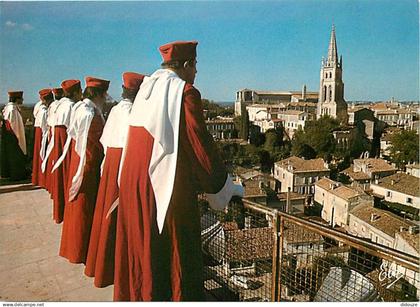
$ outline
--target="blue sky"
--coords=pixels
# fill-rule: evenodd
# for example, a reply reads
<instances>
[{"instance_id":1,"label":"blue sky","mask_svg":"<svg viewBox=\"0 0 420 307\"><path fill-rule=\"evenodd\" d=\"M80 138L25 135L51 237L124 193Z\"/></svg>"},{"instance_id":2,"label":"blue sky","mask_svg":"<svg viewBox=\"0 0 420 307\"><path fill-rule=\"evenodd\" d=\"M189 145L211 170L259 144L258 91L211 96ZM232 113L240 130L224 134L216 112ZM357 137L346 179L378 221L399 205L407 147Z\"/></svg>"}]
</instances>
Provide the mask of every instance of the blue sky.
<instances>
[{"instance_id":1,"label":"blue sky","mask_svg":"<svg viewBox=\"0 0 420 307\"><path fill-rule=\"evenodd\" d=\"M37 93L40 88L58 86L63 79L76 78L84 81L84 77L89 75L111 80L110 93L116 99L120 97L121 85L121 75L125 70L149 74L158 69L162 59L157 50L160 45L175 40L198 40L198 72L196 84L203 97L217 101L233 101L237 90L243 88L271 90L300 90L304 83L310 91L318 91L321 57L326 56L332 23L336 26L338 51L343 57L343 76L346 100L387 100L393 97L399 100L419 100L419 20L418 2L414 0L351 0L330 1L300 0L296 1L245 1L229 2L225 1L167 2L0 2L0 100L5 103L9 89L21 89L25 91L25 104L37 102Z\"/></svg>"}]
</instances>

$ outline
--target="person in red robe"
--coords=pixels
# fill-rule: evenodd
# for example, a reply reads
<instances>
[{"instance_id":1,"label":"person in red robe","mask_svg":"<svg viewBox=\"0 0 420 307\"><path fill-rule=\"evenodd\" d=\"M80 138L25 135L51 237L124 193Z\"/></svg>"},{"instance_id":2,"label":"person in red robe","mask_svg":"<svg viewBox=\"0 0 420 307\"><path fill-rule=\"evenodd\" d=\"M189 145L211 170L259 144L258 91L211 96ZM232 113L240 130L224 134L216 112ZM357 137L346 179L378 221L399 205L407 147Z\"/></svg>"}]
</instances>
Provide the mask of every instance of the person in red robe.
<instances>
[{"instance_id":1,"label":"person in red robe","mask_svg":"<svg viewBox=\"0 0 420 307\"><path fill-rule=\"evenodd\" d=\"M39 91L40 100L34 107L33 116L34 114L34 146L33 150L32 173L32 184L37 186L44 187L45 176L42 172L41 168L42 162L45 156L46 145L43 138L44 133L46 133L48 128L47 121L48 105L52 97L52 93L50 89L44 89Z\"/></svg>"},{"instance_id":2,"label":"person in red robe","mask_svg":"<svg viewBox=\"0 0 420 307\"><path fill-rule=\"evenodd\" d=\"M61 155L67 139L67 133L66 131L70 116L71 108L73 101L62 101L64 94L64 90L61 88L54 88L53 91L55 100L52 104L50 115L51 117L52 137L47 150L47 156L51 161L51 167L53 168L56 162ZM51 185L53 204L53 220L58 224L62 222L64 214L64 208L65 204L64 191L67 185L66 182L67 176L65 175L68 170L70 158L69 160L70 154L64 163L61 164L56 171L52 171L48 174L54 179L51 180L52 186ZM76 84L78 84L71 93L66 95L72 96L75 95L75 99L80 100L81 96L81 92L80 81Z\"/></svg>"},{"instance_id":3,"label":"person in red robe","mask_svg":"<svg viewBox=\"0 0 420 307\"><path fill-rule=\"evenodd\" d=\"M219 209L225 208L233 195L242 195L243 187L233 184L232 178L228 175L205 124L200 93L193 85L196 73L196 51L197 41L169 43L159 48L164 61L162 67L149 77L145 77L133 105L129 118L129 127L126 145L124 149L120 180L115 261L114 300L121 301L199 301L204 299L203 270L200 230L200 216L197 201L197 191L209 193L207 197L212 208Z\"/></svg>"},{"instance_id":4,"label":"person in red robe","mask_svg":"<svg viewBox=\"0 0 420 307\"><path fill-rule=\"evenodd\" d=\"M100 141L104 148L105 156L102 167L102 172L95 209L85 270L86 275L94 278L94 285L97 287L105 287L114 283L114 263L117 208L108 214L113 203L117 200L119 192L118 183L118 176L122 151L125 144L128 126L128 117L135 97L143 80L144 75L132 72L127 72L123 74L123 85L122 100L115 106L111 110L107 119Z\"/></svg>"},{"instance_id":5,"label":"person in red robe","mask_svg":"<svg viewBox=\"0 0 420 307\"><path fill-rule=\"evenodd\" d=\"M41 169L45 177L45 186L46 190L50 193L50 198L53 199L54 191L54 179L51 175L52 168L54 163L54 158L50 155L54 142L54 112L57 105L57 101L53 99L53 94L51 90L51 97L52 102L48 104L47 121L47 128L46 133L43 134L43 143L47 143L48 145L45 151L44 157L45 162L42 162Z\"/></svg>"},{"instance_id":6,"label":"person in red robe","mask_svg":"<svg viewBox=\"0 0 420 307\"><path fill-rule=\"evenodd\" d=\"M68 136L67 131L70 126L72 115L72 109L76 102L80 101L82 98L82 93L81 84L79 80L68 79L70 80L64 80L61 84L61 88L54 89L54 93L58 101L55 109L54 110L54 137L48 152L50 153L54 162L53 168L51 173L54 178L53 211L53 219L58 224L63 221L66 202L66 195L68 188L68 181L71 156L71 152L70 147L72 138Z\"/></svg>"},{"instance_id":7,"label":"person in red robe","mask_svg":"<svg viewBox=\"0 0 420 307\"><path fill-rule=\"evenodd\" d=\"M103 156L103 148L99 141L104 127L104 121L102 110L106 100L109 81L91 77L86 77L86 87L83 94L84 99L73 106L71 119L69 127L67 131L69 137L71 137L71 158L69 170L67 198L64 214L61 241L59 255L66 258L72 263L86 263L87 252L97 192L100 176L100 167Z\"/></svg>"},{"instance_id":8,"label":"person in red robe","mask_svg":"<svg viewBox=\"0 0 420 307\"><path fill-rule=\"evenodd\" d=\"M2 178L8 178L13 181L17 181L25 179L28 177L29 173L26 167L27 158L26 155L26 142L24 125L20 112L19 107L23 102L23 91L8 91L9 101L2 111L1 134L0 163L0 167L1 171L0 174Z\"/></svg>"}]
</instances>

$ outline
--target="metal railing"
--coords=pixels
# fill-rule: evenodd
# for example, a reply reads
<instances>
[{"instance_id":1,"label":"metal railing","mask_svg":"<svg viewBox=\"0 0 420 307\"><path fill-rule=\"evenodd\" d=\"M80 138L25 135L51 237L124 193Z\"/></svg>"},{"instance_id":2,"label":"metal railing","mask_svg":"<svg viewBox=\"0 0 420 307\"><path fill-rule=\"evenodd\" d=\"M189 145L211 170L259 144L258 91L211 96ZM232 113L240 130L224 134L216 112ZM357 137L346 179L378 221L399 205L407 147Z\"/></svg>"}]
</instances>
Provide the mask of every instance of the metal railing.
<instances>
[{"instance_id":1,"label":"metal railing","mask_svg":"<svg viewBox=\"0 0 420 307\"><path fill-rule=\"evenodd\" d=\"M243 198L243 206L232 202L224 213L209 210L204 201L200 201L202 208L202 228L203 250L205 262L205 289L218 300L235 301L417 301L420 296L420 284L419 259L413 256L348 234L312 221L275 210Z\"/></svg>"}]
</instances>

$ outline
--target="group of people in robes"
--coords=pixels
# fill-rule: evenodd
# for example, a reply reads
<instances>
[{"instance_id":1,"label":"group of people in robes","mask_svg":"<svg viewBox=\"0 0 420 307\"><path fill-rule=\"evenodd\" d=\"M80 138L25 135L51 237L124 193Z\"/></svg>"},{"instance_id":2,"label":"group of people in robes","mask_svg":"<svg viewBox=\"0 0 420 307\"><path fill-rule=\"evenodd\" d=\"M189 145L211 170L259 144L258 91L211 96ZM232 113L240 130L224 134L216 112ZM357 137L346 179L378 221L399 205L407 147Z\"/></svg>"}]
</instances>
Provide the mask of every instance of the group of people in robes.
<instances>
[{"instance_id":1,"label":"group of people in robes","mask_svg":"<svg viewBox=\"0 0 420 307\"><path fill-rule=\"evenodd\" d=\"M53 220L63 224L59 254L70 262L85 264L85 274L94 278L95 287L104 287L114 284L114 301L199 301L204 299L203 270L200 230L200 216L197 201L197 193L206 193L210 207L219 210L224 209L233 196L243 196L243 186L234 183L221 160L211 136L206 129L200 93L194 86L196 73L197 41L178 41L161 46L159 50L163 60L160 68L149 76L131 72L123 73L122 100L112 108L106 121L103 112L110 81L86 76L84 91L79 80L64 80L60 88L39 90L40 102L34 106L35 136L32 183L48 190L53 201ZM3 112L5 124L1 128L10 130L10 145L18 146L22 151L19 129L13 126L14 111L20 99L11 99ZM17 91L8 96L18 97Z\"/></svg>"}]
</instances>

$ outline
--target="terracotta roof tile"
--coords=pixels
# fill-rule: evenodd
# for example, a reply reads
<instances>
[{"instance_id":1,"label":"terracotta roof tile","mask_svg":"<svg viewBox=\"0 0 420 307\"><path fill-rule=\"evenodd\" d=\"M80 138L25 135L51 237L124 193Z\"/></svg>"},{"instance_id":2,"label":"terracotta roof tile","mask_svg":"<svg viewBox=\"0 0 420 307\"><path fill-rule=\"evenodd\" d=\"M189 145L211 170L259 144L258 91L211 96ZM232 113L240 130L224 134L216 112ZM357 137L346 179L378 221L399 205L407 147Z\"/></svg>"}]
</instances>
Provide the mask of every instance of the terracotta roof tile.
<instances>
[{"instance_id":1,"label":"terracotta roof tile","mask_svg":"<svg viewBox=\"0 0 420 307\"><path fill-rule=\"evenodd\" d=\"M274 237L273 236L273 229L269 227L263 227L261 228L254 228L238 230L225 231L226 243L226 259L232 261L242 261L264 259L268 259L272 257Z\"/></svg>"},{"instance_id":2,"label":"terracotta roof tile","mask_svg":"<svg viewBox=\"0 0 420 307\"><path fill-rule=\"evenodd\" d=\"M325 167L324 162L325 161L321 158L308 160L305 160L295 156L293 156L286 159L276 162L276 164L282 166L282 167L287 169L289 165L293 168L292 173L301 172L311 172L318 171L316 172L322 171L329 172L329 169Z\"/></svg>"},{"instance_id":3,"label":"terracotta roof tile","mask_svg":"<svg viewBox=\"0 0 420 307\"><path fill-rule=\"evenodd\" d=\"M419 178L414 176L403 173L398 173L379 179L378 185L389 190L395 191L410 195L417 197L420 197L420 191Z\"/></svg>"},{"instance_id":4,"label":"terracotta roof tile","mask_svg":"<svg viewBox=\"0 0 420 307\"><path fill-rule=\"evenodd\" d=\"M375 208L371 205L365 203L356 206L349 213L358 218L389 235L394 238L395 233L400 231L400 227L408 227L414 225L413 223L398 216L388 211L383 210ZM371 220L372 214L377 217Z\"/></svg>"},{"instance_id":5,"label":"terracotta roof tile","mask_svg":"<svg viewBox=\"0 0 420 307\"><path fill-rule=\"evenodd\" d=\"M398 233L403 239L419 253L420 253L420 235L419 233L413 234L411 234L407 231L403 231Z\"/></svg>"}]
</instances>

